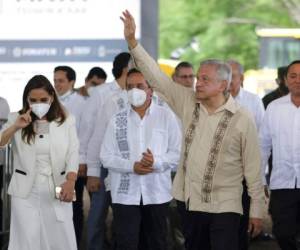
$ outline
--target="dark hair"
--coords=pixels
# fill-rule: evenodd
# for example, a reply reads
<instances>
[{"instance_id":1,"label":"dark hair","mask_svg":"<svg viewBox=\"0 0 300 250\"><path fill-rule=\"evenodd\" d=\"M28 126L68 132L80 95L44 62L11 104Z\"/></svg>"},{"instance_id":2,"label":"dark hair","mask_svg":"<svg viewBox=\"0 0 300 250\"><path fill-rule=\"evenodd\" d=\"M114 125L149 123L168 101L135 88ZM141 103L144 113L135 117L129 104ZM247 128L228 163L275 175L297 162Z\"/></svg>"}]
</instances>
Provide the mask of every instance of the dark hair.
<instances>
[{"instance_id":1,"label":"dark hair","mask_svg":"<svg viewBox=\"0 0 300 250\"><path fill-rule=\"evenodd\" d=\"M89 80L95 76L102 79L106 80L107 76L106 72L101 68L99 67L94 67L91 69L90 70L86 78L86 80Z\"/></svg>"},{"instance_id":2,"label":"dark hair","mask_svg":"<svg viewBox=\"0 0 300 250\"><path fill-rule=\"evenodd\" d=\"M54 73L58 71L62 71L66 72L66 76L69 81L76 81L76 72L71 67L67 66L57 66L56 68L55 66Z\"/></svg>"},{"instance_id":3,"label":"dark hair","mask_svg":"<svg viewBox=\"0 0 300 250\"><path fill-rule=\"evenodd\" d=\"M181 62L178 64L177 65L175 68L175 74L178 74L178 71L182 68L192 68L193 70L193 65L191 63L184 61L182 62Z\"/></svg>"},{"instance_id":4,"label":"dark hair","mask_svg":"<svg viewBox=\"0 0 300 250\"><path fill-rule=\"evenodd\" d=\"M292 62L287 66L285 77L286 76L287 76L289 70L291 66L295 65L296 64L300 64L300 60L296 60Z\"/></svg>"},{"instance_id":5,"label":"dark hair","mask_svg":"<svg viewBox=\"0 0 300 250\"><path fill-rule=\"evenodd\" d=\"M135 68L132 68L128 71L127 76L127 80L129 76L133 74L139 73L139 74L143 75L142 72ZM149 88L152 88L147 80L145 79L146 82ZM126 80L126 84L127 86L127 82Z\"/></svg>"},{"instance_id":6,"label":"dark hair","mask_svg":"<svg viewBox=\"0 0 300 250\"><path fill-rule=\"evenodd\" d=\"M122 73L124 68L128 67L128 66L130 59L130 54L126 52L123 52L119 54L114 58L113 65L112 73L115 79L117 79L121 77Z\"/></svg>"},{"instance_id":7,"label":"dark hair","mask_svg":"<svg viewBox=\"0 0 300 250\"><path fill-rule=\"evenodd\" d=\"M27 112L30 107L28 101L28 96L30 92L35 89L44 89L49 95L53 97L53 101L49 110L46 115L47 121L51 122L52 121L57 121L60 125L64 122L66 118L66 114L61 105L56 94L55 90L48 79L42 75L36 75L30 79L24 89L23 96L23 108L19 112L19 114L23 114ZM27 127L23 128L21 132L23 141L29 144L34 140L36 134L33 127L33 122L39 118L32 112L30 113L32 121Z\"/></svg>"},{"instance_id":8,"label":"dark hair","mask_svg":"<svg viewBox=\"0 0 300 250\"><path fill-rule=\"evenodd\" d=\"M128 77L132 74L138 73L142 74L141 71L135 68L132 68L128 71L127 76Z\"/></svg>"},{"instance_id":9,"label":"dark hair","mask_svg":"<svg viewBox=\"0 0 300 250\"><path fill-rule=\"evenodd\" d=\"M277 70L277 78L281 81L279 82L284 82L284 78L286 77L287 71L287 66L281 66L283 67L278 67Z\"/></svg>"}]
</instances>

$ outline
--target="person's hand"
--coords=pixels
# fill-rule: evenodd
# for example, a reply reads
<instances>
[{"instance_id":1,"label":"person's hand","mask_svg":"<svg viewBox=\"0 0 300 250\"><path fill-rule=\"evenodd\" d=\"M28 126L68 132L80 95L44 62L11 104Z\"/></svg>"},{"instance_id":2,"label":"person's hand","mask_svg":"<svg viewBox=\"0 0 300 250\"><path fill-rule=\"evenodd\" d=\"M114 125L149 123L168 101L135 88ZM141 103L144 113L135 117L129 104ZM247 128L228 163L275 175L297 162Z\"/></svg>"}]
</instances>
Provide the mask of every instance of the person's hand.
<instances>
[{"instance_id":1,"label":"person's hand","mask_svg":"<svg viewBox=\"0 0 300 250\"><path fill-rule=\"evenodd\" d=\"M87 179L87 190L90 192L95 192L99 191L99 190L101 186L101 181L99 177L92 176L88 176Z\"/></svg>"},{"instance_id":2,"label":"person's hand","mask_svg":"<svg viewBox=\"0 0 300 250\"><path fill-rule=\"evenodd\" d=\"M150 149L146 149L148 150L142 154L143 156L143 157L140 162L141 163L146 167L153 167L154 160L152 152L151 153Z\"/></svg>"},{"instance_id":3,"label":"person's hand","mask_svg":"<svg viewBox=\"0 0 300 250\"><path fill-rule=\"evenodd\" d=\"M248 232L251 236L252 238L258 235L262 230L262 219L256 218L249 218L248 231Z\"/></svg>"},{"instance_id":4,"label":"person's hand","mask_svg":"<svg viewBox=\"0 0 300 250\"><path fill-rule=\"evenodd\" d=\"M268 199L270 198L270 195L269 190L267 185L265 185L264 188L265 197Z\"/></svg>"},{"instance_id":5,"label":"person's hand","mask_svg":"<svg viewBox=\"0 0 300 250\"><path fill-rule=\"evenodd\" d=\"M128 44L128 45L131 49L135 47L137 44L137 42L135 36L136 27L135 22L133 17L128 10L126 10L122 12L123 16L120 17L124 24L124 36Z\"/></svg>"},{"instance_id":6,"label":"person's hand","mask_svg":"<svg viewBox=\"0 0 300 250\"><path fill-rule=\"evenodd\" d=\"M60 194L60 200L66 202L71 202L73 199L74 192L75 182L74 180L68 180L62 184L61 187L62 188Z\"/></svg>"},{"instance_id":7,"label":"person's hand","mask_svg":"<svg viewBox=\"0 0 300 250\"><path fill-rule=\"evenodd\" d=\"M144 166L141 162L135 162L134 165L134 172L139 175L145 175L153 172L153 168L152 167L148 167Z\"/></svg>"},{"instance_id":8,"label":"person's hand","mask_svg":"<svg viewBox=\"0 0 300 250\"><path fill-rule=\"evenodd\" d=\"M16 129L21 129L27 127L32 121L32 119L30 115L31 111L31 109L30 109L25 113L23 114L18 116L14 124L14 125Z\"/></svg>"},{"instance_id":9,"label":"person's hand","mask_svg":"<svg viewBox=\"0 0 300 250\"><path fill-rule=\"evenodd\" d=\"M87 175L87 165L85 164L79 164L78 175L78 177L86 177Z\"/></svg>"}]
</instances>

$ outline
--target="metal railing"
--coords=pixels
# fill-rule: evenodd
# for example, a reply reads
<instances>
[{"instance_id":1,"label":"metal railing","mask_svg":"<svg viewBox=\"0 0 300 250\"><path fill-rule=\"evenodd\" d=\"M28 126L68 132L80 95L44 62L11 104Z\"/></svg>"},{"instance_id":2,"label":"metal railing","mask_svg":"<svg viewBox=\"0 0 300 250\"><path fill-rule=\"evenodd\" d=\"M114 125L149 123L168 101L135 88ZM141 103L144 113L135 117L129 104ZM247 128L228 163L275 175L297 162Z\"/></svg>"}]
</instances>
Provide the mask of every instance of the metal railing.
<instances>
[{"instance_id":1,"label":"metal railing","mask_svg":"<svg viewBox=\"0 0 300 250\"><path fill-rule=\"evenodd\" d=\"M0 250L6 250L8 246L9 235L10 215L10 209L11 211L10 202L10 198L8 194L7 193L8 187L12 173L13 169L13 161L11 145L9 145L4 148L0 150L0 194L1 204L0 217L1 215L0 224Z\"/></svg>"}]
</instances>

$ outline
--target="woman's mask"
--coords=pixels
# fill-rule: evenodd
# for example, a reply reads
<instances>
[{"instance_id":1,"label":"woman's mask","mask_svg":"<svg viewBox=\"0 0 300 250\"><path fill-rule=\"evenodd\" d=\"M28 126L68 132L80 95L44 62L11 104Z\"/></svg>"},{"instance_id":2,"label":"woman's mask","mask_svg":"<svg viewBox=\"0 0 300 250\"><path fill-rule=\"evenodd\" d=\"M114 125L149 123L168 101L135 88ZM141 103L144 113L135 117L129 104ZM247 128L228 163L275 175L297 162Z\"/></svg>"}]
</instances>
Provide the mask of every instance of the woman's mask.
<instances>
[{"instance_id":1,"label":"woman's mask","mask_svg":"<svg viewBox=\"0 0 300 250\"><path fill-rule=\"evenodd\" d=\"M48 112L50 108L51 104L47 103L33 103L35 104L30 104L30 108L31 108L33 113L40 119L45 116Z\"/></svg>"},{"instance_id":2,"label":"woman's mask","mask_svg":"<svg viewBox=\"0 0 300 250\"><path fill-rule=\"evenodd\" d=\"M137 88L133 88L127 92L128 96L128 99L129 103L135 107L139 107L143 105L145 102L147 98L147 95L145 91Z\"/></svg>"}]
</instances>

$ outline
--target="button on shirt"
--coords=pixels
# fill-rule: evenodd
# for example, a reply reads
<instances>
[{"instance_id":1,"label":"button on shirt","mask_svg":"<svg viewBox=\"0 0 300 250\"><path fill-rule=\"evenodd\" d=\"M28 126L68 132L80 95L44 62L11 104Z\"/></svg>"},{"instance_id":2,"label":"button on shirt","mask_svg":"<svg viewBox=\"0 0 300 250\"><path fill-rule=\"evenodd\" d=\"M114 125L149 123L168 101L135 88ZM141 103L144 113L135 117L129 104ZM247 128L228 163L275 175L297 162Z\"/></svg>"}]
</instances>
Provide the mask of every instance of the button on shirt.
<instances>
[{"instance_id":1,"label":"button on shirt","mask_svg":"<svg viewBox=\"0 0 300 250\"><path fill-rule=\"evenodd\" d=\"M187 202L187 210L214 213L231 212L242 213L241 197L242 191L242 179L246 179L249 194L251 198L250 213L250 218L262 218L263 212L263 189L261 179L260 156L257 130L253 120L245 109L236 103L231 96L223 106L210 115L200 106L200 110L199 121L195 128L194 139L190 145L187 157L184 157L184 153L187 148L186 144L190 141L188 137L195 107L196 97L194 91L176 84L167 76L162 72L157 64L147 53L139 43L131 52L135 63L153 88L165 97L169 105L182 121L183 130L186 137L186 141L177 173L173 185L173 194L176 199ZM223 135L224 126L218 126L220 119L226 118L228 114L231 114L231 119L224 134ZM220 150L217 150L211 145L217 145ZM186 159L186 168L183 167L184 159ZM223 132L221 137L219 132ZM212 129L219 127L217 130ZM219 140L223 137L222 141Z\"/></svg>"},{"instance_id":2,"label":"button on shirt","mask_svg":"<svg viewBox=\"0 0 300 250\"><path fill-rule=\"evenodd\" d=\"M171 180L170 173L171 169L176 167L179 161L181 140L180 131L174 115L170 110L152 103L150 107L147 111L143 119L131 108L125 110L127 121L127 138L129 149L129 159L124 159L121 154L120 146L116 134L118 114L114 115L107 128L101 150L101 160L105 168L108 168L110 176L112 202L128 205L139 205L142 197L143 204L159 204L167 202L171 200ZM146 175L139 175L134 173L134 162L142 160L142 154L149 148L154 156L154 172ZM128 174L128 186L121 192L119 191L122 184L122 178L123 174Z\"/></svg>"},{"instance_id":3,"label":"button on shirt","mask_svg":"<svg viewBox=\"0 0 300 250\"><path fill-rule=\"evenodd\" d=\"M290 94L272 102L268 105L260 132L260 142L262 158L262 172L265 173L265 168L272 148L273 162L273 167L271 175L270 186L270 190L279 189L287 189L300 188L300 108L298 108L292 103ZM266 180L263 174L264 185L266 184Z\"/></svg>"},{"instance_id":4,"label":"button on shirt","mask_svg":"<svg viewBox=\"0 0 300 250\"><path fill-rule=\"evenodd\" d=\"M247 109L253 116L257 129L259 129L262 123L263 118L264 116L265 110L261 99L256 95L247 91L242 88L240 88L240 90L238 94L234 99L243 107Z\"/></svg>"}]
</instances>

